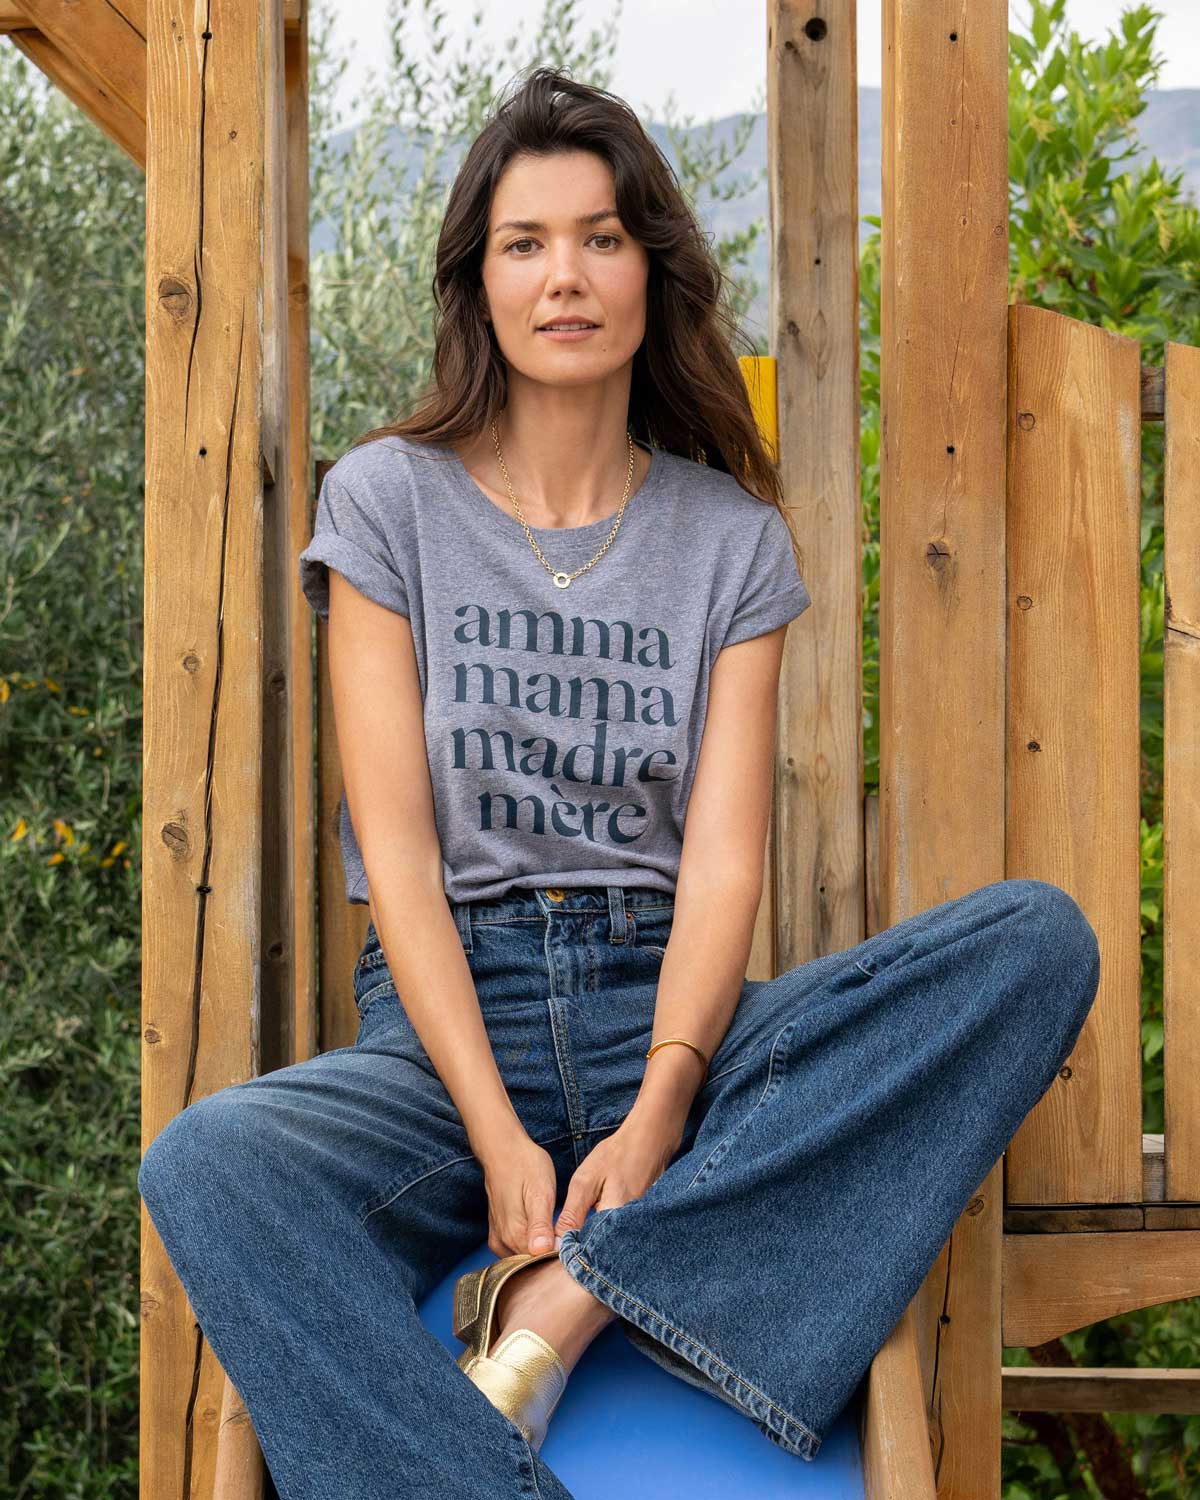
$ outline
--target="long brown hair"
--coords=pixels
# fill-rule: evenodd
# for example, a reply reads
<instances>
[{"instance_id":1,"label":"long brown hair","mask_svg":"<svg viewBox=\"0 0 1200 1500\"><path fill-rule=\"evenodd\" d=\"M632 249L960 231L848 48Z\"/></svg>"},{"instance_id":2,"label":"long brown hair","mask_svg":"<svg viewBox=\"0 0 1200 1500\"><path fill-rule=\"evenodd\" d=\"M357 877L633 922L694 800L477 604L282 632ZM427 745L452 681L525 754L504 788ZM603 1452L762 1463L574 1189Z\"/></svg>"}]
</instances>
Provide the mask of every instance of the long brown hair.
<instances>
[{"instance_id":1,"label":"long brown hair","mask_svg":"<svg viewBox=\"0 0 1200 1500\"><path fill-rule=\"evenodd\" d=\"M438 237L434 283L435 341L430 382L412 414L364 433L352 447L388 435L431 444L469 444L485 431L507 402L507 366L481 309L482 263L494 190L506 166L518 153L541 156L583 149L602 157L613 171L618 218L649 253L646 334L633 359L628 424L634 438L735 475L742 487L782 509L779 472L761 438L733 346L739 340L749 355L755 352L729 308L727 277L711 252L670 165L627 104L614 94L576 81L562 70L540 66L517 76L519 86L499 102L471 146L455 178Z\"/></svg>"}]
</instances>

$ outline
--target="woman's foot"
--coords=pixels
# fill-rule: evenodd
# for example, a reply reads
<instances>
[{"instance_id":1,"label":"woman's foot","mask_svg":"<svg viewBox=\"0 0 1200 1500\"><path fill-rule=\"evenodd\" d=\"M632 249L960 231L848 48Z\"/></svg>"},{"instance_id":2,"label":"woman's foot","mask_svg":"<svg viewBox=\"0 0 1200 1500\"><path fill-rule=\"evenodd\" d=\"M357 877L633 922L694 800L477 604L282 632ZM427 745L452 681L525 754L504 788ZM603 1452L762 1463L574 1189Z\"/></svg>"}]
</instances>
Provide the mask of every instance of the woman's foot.
<instances>
[{"instance_id":1,"label":"woman's foot","mask_svg":"<svg viewBox=\"0 0 1200 1500\"><path fill-rule=\"evenodd\" d=\"M545 1339L558 1354L568 1374L595 1336L617 1315L572 1279L557 1257L551 1257L524 1267L509 1277L502 1287L497 1300L493 1348L506 1333L517 1327L529 1328Z\"/></svg>"}]
</instances>

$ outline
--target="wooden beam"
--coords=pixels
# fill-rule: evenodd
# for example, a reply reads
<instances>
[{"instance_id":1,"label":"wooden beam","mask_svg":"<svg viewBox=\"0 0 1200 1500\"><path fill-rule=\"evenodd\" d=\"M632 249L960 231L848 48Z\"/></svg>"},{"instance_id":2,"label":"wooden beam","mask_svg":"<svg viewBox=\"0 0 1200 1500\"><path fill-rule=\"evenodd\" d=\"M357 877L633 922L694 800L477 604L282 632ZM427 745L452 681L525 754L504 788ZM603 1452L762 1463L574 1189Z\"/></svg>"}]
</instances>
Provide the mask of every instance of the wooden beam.
<instances>
[{"instance_id":1,"label":"wooden beam","mask_svg":"<svg viewBox=\"0 0 1200 1500\"><path fill-rule=\"evenodd\" d=\"M1002 1369L1002 1401L1006 1409L1048 1412L1113 1412L1186 1415L1200 1414L1200 1370L1181 1368L1030 1368L1011 1366Z\"/></svg>"},{"instance_id":2,"label":"wooden beam","mask_svg":"<svg viewBox=\"0 0 1200 1500\"><path fill-rule=\"evenodd\" d=\"M144 170L146 161L146 0L0 0L0 32L102 131ZM283 0L287 35L300 35L304 0Z\"/></svg>"},{"instance_id":3,"label":"wooden beam","mask_svg":"<svg viewBox=\"0 0 1200 1500\"><path fill-rule=\"evenodd\" d=\"M779 460L785 499L802 551L802 571L814 605L788 634L779 690L779 747L772 833L775 899L770 975L855 945L867 935L863 830L861 537L856 44L853 3L835 0L815 20L811 8L777 0L768 7L767 81L771 260L769 338L775 361Z\"/></svg>"},{"instance_id":4,"label":"wooden beam","mask_svg":"<svg viewBox=\"0 0 1200 1500\"><path fill-rule=\"evenodd\" d=\"M29 28L31 24L29 17L30 9L25 0L0 0L0 34ZM144 40L146 33L146 21L147 7L146 0L109 0L110 7L125 17ZM282 0L285 30L297 32L300 28L302 15L305 11L304 0Z\"/></svg>"},{"instance_id":5,"label":"wooden beam","mask_svg":"<svg viewBox=\"0 0 1200 1500\"><path fill-rule=\"evenodd\" d=\"M26 27L9 29L8 34L11 43L37 67L86 116L140 167L146 168L146 133L144 115L108 88L105 81L72 53L63 49L39 30ZM137 56L136 47L127 50Z\"/></svg>"},{"instance_id":6,"label":"wooden beam","mask_svg":"<svg viewBox=\"0 0 1200 1500\"><path fill-rule=\"evenodd\" d=\"M276 799L291 792L275 779L279 754L264 777L264 729L287 715L276 709L281 616L271 597L281 591L278 529L264 509L263 455L288 451L285 328L280 310L284 246L271 205L282 188L279 133L283 26L277 0L253 6L218 0L185 19L170 0L150 0L147 25L146 470L142 1016L143 1038L142 1149L190 1102L257 1074L279 1054L278 1021L270 1006L289 974L272 888L283 866ZM261 1455L246 1452L244 1425L219 1421L235 1409L224 1372L201 1333L152 1223L143 1208L140 1475L142 1500L185 1495L250 1500L262 1478Z\"/></svg>"},{"instance_id":7,"label":"wooden beam","mask_svg":"<svg viewBox=\"0 0 1200 1500\"><path fill-rule=\"evenodd\" d=\"M315 702L313 659L314 616L299 586L298 557L310 539L314 477L311 443L309 241L309 49L306 11L296 28L284 32L286 160L282 168L286 189L286 286L288 406L286 489L278 495L287 517L285 590L290 594L287 646L290 693L290 741L294 752L290 768L293 844L288 889L292 905L292 961L288 1061L301 1061L319 1052L315 786L313 758ZM353 955L345 968L347 977L353 973Z\"/></svg>"},{"instance_id":8,"label":"wooden beam","mask_svg":"<svg viewBox=\"0 0 1200 1500\"><path fill-rule=\"evenodd\" d=\"M932 0L925 5L886 0L883 6L881 299L880 835L884 927L1004 877L1005 575L1005 351L1008 292L1008 15L1005 0ZM996 1162L917 1293L916 1306L940 1500L971 1500L1000 1493L1000 1255L1002 1170Z\"/></svg>"},{"instance_id":9,"label":"wooden beam","mask_svg":"<svg viewBox=\"0 0 1200 1500\"><path fill-rule=\"evenodd\" d=\"M871 1364L860 1413L860 1441L864 1491L869 1500L933 1500L937 1493L931 1452L914 1311L911 1303Z\"/></svg>"},{"instance_id":10,"label":"wooden beam","mask_svg":"<svg viewBox=\"0 0 1200 1500\"><path fill-rule=\"evenodd\" d=\"M1126 1312L1200 1295L1200 1234L1168 1231L1146 1231L1130 1233L1023 1234L1003 1236L1003 1345L1027 1347Z\"/></svg>"}]
</instances>

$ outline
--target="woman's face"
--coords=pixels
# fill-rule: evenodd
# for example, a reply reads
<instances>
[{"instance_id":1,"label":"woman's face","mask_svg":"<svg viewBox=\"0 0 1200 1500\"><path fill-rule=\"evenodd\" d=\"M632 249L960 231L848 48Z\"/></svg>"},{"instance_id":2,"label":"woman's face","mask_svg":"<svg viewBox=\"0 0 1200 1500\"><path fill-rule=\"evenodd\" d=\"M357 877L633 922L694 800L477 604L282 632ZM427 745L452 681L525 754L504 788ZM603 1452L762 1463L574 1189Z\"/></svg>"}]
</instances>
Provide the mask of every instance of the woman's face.
<instances>
[{"instance_id":1,"label":"woman's face","mask_svg":"<svg viewBox=\"0 0 1200 1500\"><path fill-rule=\"evenodd\" d=\"M531 380L551 385L581 385L601 380L630 363L645 334L648 255L617 218L612 170L602 158L584 150L542 157L518 156L508 164L493 194L482 272L484 293L499 348L510 368ZM589 332L560 337L540 330L548 321L563 317L598 325Z\"/></svg>"}]
</instances>

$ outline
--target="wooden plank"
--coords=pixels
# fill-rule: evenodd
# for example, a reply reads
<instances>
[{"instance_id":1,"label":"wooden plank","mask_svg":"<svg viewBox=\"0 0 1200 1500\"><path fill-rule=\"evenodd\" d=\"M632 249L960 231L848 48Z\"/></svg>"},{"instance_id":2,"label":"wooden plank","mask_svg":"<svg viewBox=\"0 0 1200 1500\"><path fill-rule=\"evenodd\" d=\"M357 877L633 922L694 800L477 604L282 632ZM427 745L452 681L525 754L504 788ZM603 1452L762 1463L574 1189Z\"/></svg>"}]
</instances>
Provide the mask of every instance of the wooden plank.
<instances>
[{"instance_id":1,"label":"wooden plank","mask_svg":"<svg viewBox=\"0 0 1200 1500\"><path fill-rule=\"evenodd\" d=\"M1006 1152L1008 1203L1135 1202L1141 1192L1139 717L1140 697L1140 366L1138 341L1045 309L1019 303L1010 308L1009 377L1007 875L1048 880L1072 893L1098 933L1103 956L1099 995L1069 1062L1020 1127Z\"/></svg>"},{"instance_id":2,"label":"wooden plank","mask_svg":"<svg viewBox=\"0 0 1200 1500\"><path fill-rule=\"evenodd\" d=\"M1164 810L1163 1007L1164 1029L1164 1133L1167 1139L1165 1196L1169 1199L1200 1199L1200 1106L1194 1081L1200 1074L1200 949L1194 930L1200 902L1200 576L1196 567L1200 551L1200 349L1168 341L1166 345L1164 395Z\"/></svg>"},{"instance_id":3,"label":"wooden plank","mask_svg":"<svg viewBox=\"0 0 1200 1500\"><path fill-rule=\"evenodd\" d=\"M802 548L802 572L814 602L810 611L788 634L779 689L779 765L772 833L776 879L774 973L861 942L865 909L862 831L860 405L858 343L857 87L853 4L843 0L824 7L818 23L804 7L773 0L768 4L767 129L771 280L768 336L776 367L780 467L786 505Z\"/></svg>"},{"instance_id":4,"label":"wooden plank","mask_svg":"<svg viewBox=\"0 0 1200 1500\"><path fill-rule=\"evenodd\" d=\"M292 522L289 443L291 338L289 300L289 185L288 130L283 20L277 0L263 16L265 155L263 180L262 303L263 353L260 438L266 451L276 454L275 482L263 494L264 640L262 771L263 902L261 940L261 1071L269 1072L300 1059L294 1028L296 1023L295 956L296 879L295 836L297 761L302 759L311 780L311 740L295 745L292 701L297 634L302 621L310 638L305 600L298 598L297 558L302 546Z\"/></svg>"},{"instance_id":5,"label":"wooden plank","mask_svg":"<svg viewBox=\"0 0 1200 1500\"><path fill-rule=\"evenodd\" d=\"M30 27L29 7L25 0L0 0L0 34ZM109 7L123 16L144 40L147 28L147 0L105 0ZM305 11L304 0L283 0L284 25L288 31L298 31Z\"/></svg>"},{"instance_id":6,"label":"wooden plank","mask_svg":"<svg viewBox=\"0 0 1200 1500\"><path fill-rule=\"evenodd\" d=\"M316 687L318 759L316 829L318 891L317 896L320 959L319 982L320 1001L319 1036L320 1051L353 1044L358 1025L353 988L354 964L365 942L369 915L368 906L347 902L339 833L340 804L344 787L336 734L329 660L327 621L317 619L317 683ZM323 459L316 466L316 494L333 460Z\"/></svg>"},{"instance_id":7,"label":"wooden plank","mask_svg":"<svg viewBox=\"0 0 1200 1500\"><path fill-rule=\"evenodd\" d=\"M108 91L96 75L35 28L10 28L7 34L12 44L25 56L102 131L111 139L140 167L146 168L146 131L144 118L121 99Z\"/></svg>"},{"instance_id":8,"label":"wooden plank","mask_svg":"<svg viewBox=\"0 0 1200 1500\"><path fill-rule=\"evenodd\" d=\"M263 437L264 361L270 358L264 324L265 163L269 155L268 51L279 30L278 0L254 8L219 0L186 22L167 0L152 0L147 25L146 560L142 1006L143 1037L142 1148L188 1103L261 1071L263 797L278 794L263 778L264 655L269 640L264 597ZM143 1209L140 1442L142 1499L213 1492L225 1382L149 1219ZM195 1421L195 1396L206 1419Z\"/></svg>"},{"instance_id":9,"label":"wooden plank","mask_svg":"<svg viewBox=\"0 0 1200 1500\"><path fill-rule=\"evenodd\" d=\"M1125 1312L1200 1295L1200 1234L1169 1231L1145 1231L1129 1233L1025 1234L1003 1236L1003 1344L1026 1348Z\"/></svg>"},{"instance_id":10,"label":"wooden plank","mask_svg":"<svg viewBox=\"0 0 1200 1500\"><path fill-rule=\"evenodd\" d=\"M1146 1228L1145 1206L1137 1204L1116 1206L1104 1205L1074 1205L1063 1207L1007 1207L1004 1214L1004 1229L1006 1233L1035 1234L1103 1233L1117 1231L1139 1231Z\"/></svg>"},{"instance_id":11,"label":"wooden plank","mask_svg":"<svg viewBox=\"0 0 1200 1500\"><path fill-rule=\"evenodd\" d=\"M864 1491L869 1500L934 1500L936 1489L928 1431L914 1309L910 1303L871 1364L860 1412L859 1430Z\"/></svg>"},{"instance_id":12,"label":"wooden plank","mask_svg":"<svg viewBox=\"0 0 1200 1500\"><path fill-rule=\"evenodd\" d=\"M286 121L286 229L288 416L287 490L286 497L288 570L284 585L290 595L290 741L295 749L291 770L293 815L292 904L293 957L290 1061L312 1057L319 1049L316 905L317 901L315 803L316 769L314 758L315 694L313 663L313 615L299 584L298 557L310 538L314 496L311 439L309 243L309 59L307 11L294 29L286 31L284 45Z\"/></svg>"},{"instance_id":13,"label":"wooden plank","mask_svg":"<svg viewBox=\"0 0 1200 1500\"><path fill-rule=\"evenodd\" d=\"M65 56L71 58L80 72L94 81L96 94L144 123L146 96L146 58L144 30L138 30L128 17L106 0L21 0L30 23Z\"/></svg>"},{"instance_id":14,"label":"wooden plank","mask_svg":"<svg viewBox=\"0 0 1200 1500\"><path fill-rule=\"evenodd\" d=\"M1049 1368L1004 1367L1002 1374L1002 1402L1007 1409L1048 1412L1115 1412L1190 1415L1200 1414L1200 1370L1179 1368L1089 1368L1064 1370Z\"/></svg>"},{"instance_id":15,"label":"wooden plank","mask_svg":"<svg viewBox=\"0 0 1200 1500\"><path fill-rule=\"evenodd\" d=\"M1007 8L1003 0L917 5L888 0L883 6L881 324L880 847L883 927L1004 876L1004 445L1006 312L1008 296ZM1000 1493L1000 1283L1001 1167L990 1170L915 1299L939 1495L946 1500Z\"/></svg>"}]
</instances>

